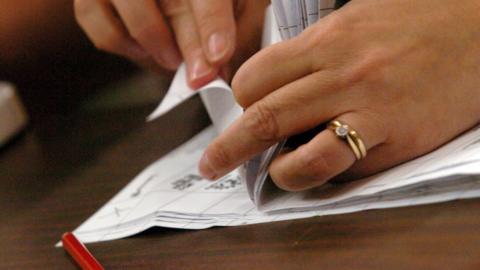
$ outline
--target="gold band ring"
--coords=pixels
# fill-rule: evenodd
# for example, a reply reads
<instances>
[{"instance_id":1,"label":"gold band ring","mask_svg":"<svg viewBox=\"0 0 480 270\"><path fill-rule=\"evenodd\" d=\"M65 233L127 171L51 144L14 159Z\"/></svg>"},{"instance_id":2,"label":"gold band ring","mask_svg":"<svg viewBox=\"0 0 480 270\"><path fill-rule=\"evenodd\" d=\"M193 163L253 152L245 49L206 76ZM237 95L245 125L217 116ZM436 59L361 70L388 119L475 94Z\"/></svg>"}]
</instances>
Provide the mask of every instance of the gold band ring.
<instances>
[{"instance_id":1,"label":"gold band ring","mask_svg":"<svg viewBox=\"0 0 480 270\"><path fill-rule=\"evenodd\" d=\"M336 136L343 140L347 142L355 156L358 161L366 157L367 151L365 145L360 137L357 132L349 127L348 125L337 120L332 120L328 125L328 129L332 130Z\"/></svg>"}]
</instances>

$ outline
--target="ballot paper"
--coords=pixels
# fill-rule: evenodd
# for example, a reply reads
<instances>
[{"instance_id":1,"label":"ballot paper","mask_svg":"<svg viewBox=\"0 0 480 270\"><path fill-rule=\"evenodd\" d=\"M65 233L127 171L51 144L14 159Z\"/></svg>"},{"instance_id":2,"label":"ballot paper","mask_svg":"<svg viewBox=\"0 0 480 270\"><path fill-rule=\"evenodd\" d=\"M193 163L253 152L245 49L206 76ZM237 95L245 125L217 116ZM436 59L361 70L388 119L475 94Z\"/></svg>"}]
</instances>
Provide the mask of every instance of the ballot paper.
<instances>
[{"instance_id":1,"label":"ballot paper","mask_svg":"<svg viewBox=\"0 0 480 270\"><path fill-rule=\"evenodd\" d=\"M187 229L203 229L215 226L233 226L345 213L373 209L407 206L476 197L480 197L480 127L472 130L434 152L374 176L353 182L337 184L328 184L316 189L302 192L283 192L277 189L272 194L271 199L258 206L251 201L245 184L238 170L234 171L215 182L203 179L198 173L197 165L204 149L218 135L212 125L164 157L150 165L112 199L77 229L73 233L84 243L118 239L136 234L154 226Z\"/></svg>"},{"instance_id":2,"label":"ballot paper","mask_svg":"<svg viewBox=\"0 0 480 270\"><path fill-rule=\"evenodd\" d=\"M470 130L433 152L376 175L348 183L330 183L315 189L299 192L286 192L276 188L268 177L267 169L270 161L283 145L279 143L217 181L213 182L203 179L198 172L197 166L203 152L211 141L234 120L241 115L242 111L233 98L229 85L219 79L196 91L190 90L185 79L185 67L181 66L173 80L170 89L158 108L147 119L152 121L199 92L213 124L170 153L151 164L99 210L75 230L74 234L84 243L113 240L133 235L155 226L185 229L205 229L214 226L234 226L346 213L372 209L417 205L466 198L480 197L480 126ZM333 9L334 1L273 0L272 5L277 13L274 19L271 9L267 12L263 44L268 45L294 36Z\"/></svg>"}]
</instances>

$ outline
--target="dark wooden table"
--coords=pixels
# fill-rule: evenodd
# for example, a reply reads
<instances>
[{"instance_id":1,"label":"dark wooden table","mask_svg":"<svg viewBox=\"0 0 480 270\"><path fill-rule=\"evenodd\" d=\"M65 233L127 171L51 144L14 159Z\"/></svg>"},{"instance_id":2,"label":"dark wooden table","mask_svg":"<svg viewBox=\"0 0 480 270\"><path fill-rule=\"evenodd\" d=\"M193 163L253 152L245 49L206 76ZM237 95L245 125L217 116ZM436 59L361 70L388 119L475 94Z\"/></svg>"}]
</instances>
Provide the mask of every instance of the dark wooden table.
<instances>
[{"instance_id":1,"label":"dark wooden table","mask_svg":"<svg viewBox=\"0 0 480 270\"><path fill-rule=\"evenodd\" d=\"M53 247L63 232L73 230L116 193L147 165L205 127L209 122L199 100L195 99L156 121L146 125L144 118L155 106L154 102L131 102L128 98L122 99L121 106L111 105L108 98L93 98L82 108L66 115L52 115L41 123L31 127L14 141L0 150L0 269L77 269L68 255L61 249ZM321 217L256 225L195 231L156 228L136 236L125 239L87 245L107 269L351 269L480 269L480 200L476 199L422 206L370 211L351 214ZM120 83L112 88L122 88Z\"/></svg>"}]
</instances>

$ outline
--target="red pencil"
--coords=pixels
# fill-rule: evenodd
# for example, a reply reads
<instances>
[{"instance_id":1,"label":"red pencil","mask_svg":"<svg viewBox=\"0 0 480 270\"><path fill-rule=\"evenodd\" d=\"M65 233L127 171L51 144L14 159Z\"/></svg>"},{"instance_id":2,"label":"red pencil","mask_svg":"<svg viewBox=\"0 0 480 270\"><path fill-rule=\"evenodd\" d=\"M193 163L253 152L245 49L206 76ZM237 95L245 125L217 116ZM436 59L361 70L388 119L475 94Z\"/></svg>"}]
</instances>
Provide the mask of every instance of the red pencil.
<instances>
[{"instance_id":1,"label":"red pencil","mask_svg":"<svg viewBox=\"0 0 480 270\"><path fill-rule=\"evenodd\" d=\"M68 232L63 234L62 239L62 243L64 248L72 257L83 270L104 270L104 267L99 263L82 243L72 234L72 233Z\"/></svg>"}]
</instances>

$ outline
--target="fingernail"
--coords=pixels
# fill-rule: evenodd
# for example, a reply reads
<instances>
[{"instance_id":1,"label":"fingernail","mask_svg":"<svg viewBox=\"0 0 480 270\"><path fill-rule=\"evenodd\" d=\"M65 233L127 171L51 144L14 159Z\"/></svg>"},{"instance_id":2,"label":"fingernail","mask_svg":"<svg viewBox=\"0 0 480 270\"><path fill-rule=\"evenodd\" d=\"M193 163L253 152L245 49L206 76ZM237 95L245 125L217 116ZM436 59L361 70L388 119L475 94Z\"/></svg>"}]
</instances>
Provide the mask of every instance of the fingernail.
<instances>
[{"instance_id":1,"label":"fingernail","mask_svg":"<svg viewBox=\"0 0 480 270\"><path fill-rule=\"evenodd\" d=\"M226 54L228 42L226 36L222 34L217 32L218 33L213 33L209 38L208 42L209 58L210 61L218 61Z\"/></svg>"},{"instance_id":2,"label":"fingernail","mask_svg":"<svg viewBox=\"0 0 480 270\"><path fill-rule=\"evenodd\" d=\"M207 75L211 72L211 67L207 64L203 58L199 57L194 61L194 62L192 66L190 78L191 78L191 81L195 81Z\"/></svg>"},{"instance_id":3,"label":"fingernail","mask_svg":"<svg viewBox=\"0 0 480 270\"><path fill-rule=\"evenodd\" d=\"M212 180L216 179L217 177L216 173L215 173L210 164L208 157L207 157L206 153L204 153L199 163L199 171L202 176L207 179Z\"/></svg>"}]
</instances>

